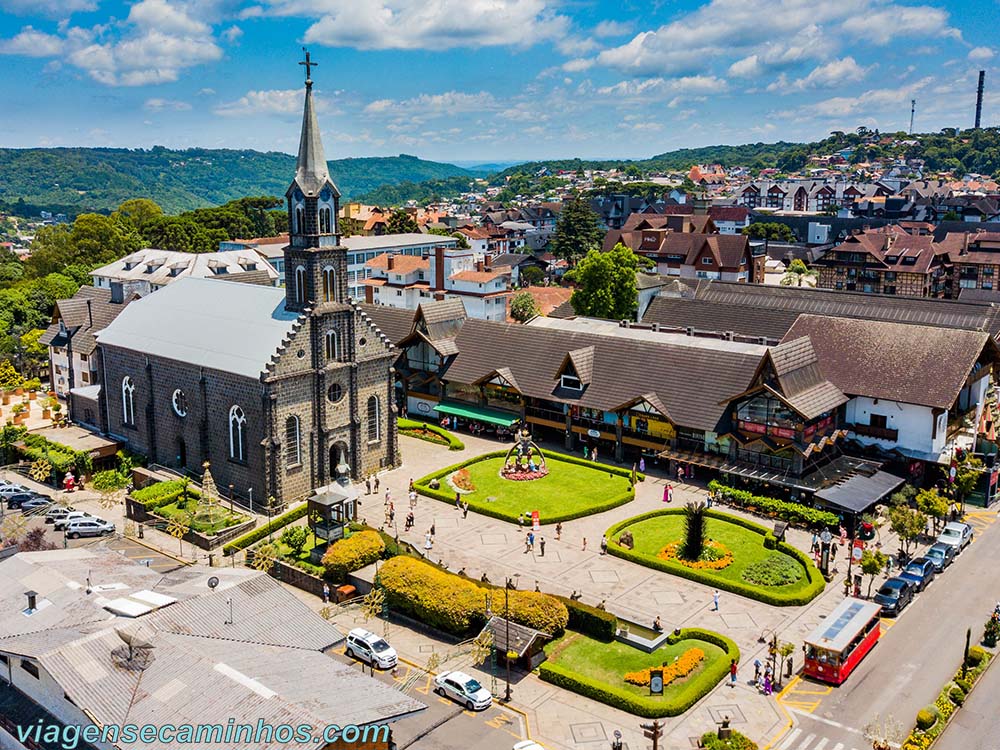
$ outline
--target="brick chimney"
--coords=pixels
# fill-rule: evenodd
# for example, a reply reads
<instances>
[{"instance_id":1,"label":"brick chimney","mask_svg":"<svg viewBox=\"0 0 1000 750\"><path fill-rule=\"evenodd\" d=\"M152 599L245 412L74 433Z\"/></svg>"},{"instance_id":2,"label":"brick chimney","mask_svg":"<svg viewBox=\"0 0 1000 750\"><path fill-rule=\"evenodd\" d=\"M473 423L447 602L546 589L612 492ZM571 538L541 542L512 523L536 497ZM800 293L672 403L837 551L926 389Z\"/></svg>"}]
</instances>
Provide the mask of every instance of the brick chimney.
<instances>
[{"instance_id":1,"label":"brick chimney","mask_svg":"<svg viewBox=\"0 0 1000 750\"><path fill-rule=\"evenodd\" d=\"M961 250L960 255L967 255L969 250L970 238L970 232L964 233L962 252Z\"/></svg>"},{"instance_id":2,"label":"brick chimney","mask_svg":"<svg viewBox=\"0 0 1000 750\"><path fill-rule=\"evenodd\" d=\"M394 254L390 253L389 252L387 260L387 270L393 270L395 265L395 259Z\"/></svg>"}]
</instances>

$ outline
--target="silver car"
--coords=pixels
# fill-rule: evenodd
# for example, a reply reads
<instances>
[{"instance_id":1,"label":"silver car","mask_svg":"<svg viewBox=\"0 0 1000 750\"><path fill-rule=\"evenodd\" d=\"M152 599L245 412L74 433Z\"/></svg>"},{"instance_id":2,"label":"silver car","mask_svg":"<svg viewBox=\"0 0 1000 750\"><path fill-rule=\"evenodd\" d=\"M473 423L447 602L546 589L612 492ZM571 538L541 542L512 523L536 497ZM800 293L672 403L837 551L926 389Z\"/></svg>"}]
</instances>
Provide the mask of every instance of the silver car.
<instances>
[{"instance_id":1,"label":"silver car","mask_svg":"<svg viewBox=\"0 0 1000 750\"><path fill-rule=\"evenodd\" d=\"M946 544L955 548L959 553L973 541L973 529L970 525L960 522L949 522L943 529L937 540L937 544Z\"/></svg>"},{"instance_id":2,"label":"silver car","mask_svg":"<svg viewBox=\"0 0 1000 750\"><path fill-rule=\"evenodd\" d=\"M45 516L45 523L47 524L56 522L56 521L65 519L70 512L74 511L74 508L70 506L60 506L50 509Z\"/></svg>"},{"instance_id":3,"label":"silver car","mask_svg":"<svg viewBox=\"0 0 1000 750\"><path fill-rule=\"evenodd\" d=\"M90 514L83 511L72 510L58 518L54 519L54 530L58 531L66 529L69 522L74 520L83 519L90 519L95 518Z\"/></svg>"},{"instance_id":4,"label":"silver car","mask_svg":"<svg viewBox=\"0 0 1000 750\"><path fill-rule=\"evenodd\" d=\"M111 534L115 533L115 525L102 519L94 517L87 518L79 518L69 521L66 527L66 534L67 538L74 539L86 536L99 536Z\"/></svg>"}]
</instances>

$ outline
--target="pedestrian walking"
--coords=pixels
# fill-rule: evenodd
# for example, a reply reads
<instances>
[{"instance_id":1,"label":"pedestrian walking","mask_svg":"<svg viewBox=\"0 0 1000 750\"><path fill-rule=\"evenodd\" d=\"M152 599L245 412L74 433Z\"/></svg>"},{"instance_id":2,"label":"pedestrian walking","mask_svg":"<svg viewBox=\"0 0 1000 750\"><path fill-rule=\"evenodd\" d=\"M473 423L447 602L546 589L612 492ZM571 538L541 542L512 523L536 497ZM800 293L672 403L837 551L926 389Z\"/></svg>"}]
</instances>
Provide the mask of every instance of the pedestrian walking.
<instances>
[{"instance_id":1,"label":"pedestrian walking","mask_svg":"<svg viewBox=\"0 0 1000 750\"><path fill-rule=\"evenodd\" d=\"M759 682L763 665L759 658L755 658L753 664L755 672L754 673L754 682L755 684Z\"/></svg>"},{"instance_id":2,"label":"pedestrian walking","mask_svg":"<svg viewBox=\"0 0 1000 750\"><path fill-rule=\"evenodd\" d=\"M682 465L678 465L677 470L677 481L681 484L684 480L685 473L684 468Z\"/></svg>"},{"instance_id":3,"label":"pedestrian walking","mask_svg":"<svg viewBox=\"0 0 1000 750\"><path fill-rule=\"evenodd\" d=\"M663 495L663 503L670 503L672 500L673 491L672 487L669 483L664 486Z\"/></svg>"},{"instance_id":4,"label":"pedestrian walking","mask_svg":"<svg viewBox=\"0 0 1000 750\"><path fill-rule=\"evenodd\" d=\"M369 495L371 494L371 478L372 477L368 476L365 481L365 486L366 490L364 494Z\"/></svg>"},{"instance_id":5,"label":"pedestrian walking","mask_svg":"<svg viewBox=\"0 0 1000 750\"><path fill-rule=\"evenodd\" d=\"M523 523L524 519L523 518L523 514L519 514L518 517L518 523L519 527L523 527Z\"/></svg>"},{"instance_id":6,"label":"pedestrian walking","mask_svg":"<svg viewBox=\"0 0 1000 750\"><path fill-rule=\"evenodd\" d=\"M527 535L529 546L529 548L533 550L535 541L535 536L533 531L529 531Z\"/></svg>"},{"instance_id":7,"label":"pedestrian walking","mask_svg":"<svg viewBox=\"0 0 1000 750\"><path fill-rule=\"evenodd\" d=\"M592 461L597 462L598 458L598 449L596 445L592 450L591 459Z\"/></svg>"},{"instance_id":8,"label":"pedestrian walking","mask_svg":"<svg viewBox=\"0 0 1000 750\"><path fill-rule=\"evenodd\" d=\"M831 562L835 560L837 553L837 546L835 545L831 545L830 554L830 558Z\"/></svg>"},{"instance_id":9,"label":"pedestrian walking","mask_svg":"<svg viewBox=\"0 0 1000 750\"><path fill-rule=\"evenodd\" d=\"M561 540L562 527L562 523L559 521L556 525L555 529L556 535L556 540L559 541Z\"/></svg>"},{"instance_id":10,"label":"pedestrian walking","mask_svg":"<svg viewBox=\"0 0 1000 750\"><path fill-rule=\"evenodd\" d=\"M530 537L530 533L526 533L524 540L525 544L524 554L529 554L531 547Z\"/></svg>"},{"instance_id":11,"label":"pedestrian walking","mask_svg":"<svg viewBox=\"0 0 1000 750\"><path fill-rule=\"evenodd\" d=\"M469 504L466 500L463 504L463 519L467 518L469 510Z\"/></svg>"},{"instance_id":12,"label":"pedestrian walking","mask_svg":"<svg viewBox=\"0 0 1000 750\"><path fill-rule=\"evenodd\" d=\"M840 545L842 546L846 544L847 538L847 531L845 527L841 524L839 527Z\"/></svg>"},{"instance_id":13,"label":"pedestrian walking","mask_svg":"<svg viewBox=\"0 0 1000 750\"><path fill-rule=\"evenodd\" d=\"M764 675L763 689L764 695L769 696L773 693L773 688L771 679L770 670Z\"/></svg>"},{"instance_id":14,"label":"pedestrian walking","mask_svg":"<svg viewBox=\"0 0 1000 750\"><path fill-rule=\"evenodd\" d=\"M330 592L329 585L324 581L322 592L322 598L324 603L329 603L329 598Z\"/></svg>"},{"instance_id":15,"label":"pedestrian walking","mask_svg":"<svg viewBox=\"0 0 1000 750\"><path fill-rule=\"evenodd\" d=\"M432 524L429 531L430 531L431 537L436 536L436 521L432 520Z\"/></svg>"},{"instance_id":16,"label":"pedestrian walking","mask_svg":"<svg viewBox=\"0 0 1000 750\"><path fill-rule=\"evenodd\" d=\"M645 473L646 469L644 457L640 457L639 464L639 470L641 473Z\"/></svg>"},{"instance_id":17,"label":"pedestrian walking","mask_svg":"<svg viewBox=\"0 0 1000 750\"><path fill-rule=\"evenodd\" d=\"M414 523L414 515L411 510L407 515L405 523L405 529L403 530L409 531L413 527Z\"/></svg>"},{"instance_id":18,"label":"pedestrian walking","mask_svg":"<svg viewBox=\"0 0 1000 750\"><path fill-rule=\"evenodd\" d=\"M738 667L737 663L735 659L731 659L730 668L729 667L730 675L730 682L731 688L735 688L738 676Z\"/></svg>"},{"instance_id":19,"label":"pedestrian walking","mask_svg":"<svg viewBox=\"0 0 1000 750\"><path fill-rule=\"evenodd\" d=\"M605 555L607 551L607 541L605 537L602 537L600 544L601 555Z\"/></svg>"},{"instance_id":20,"label":"pedestrian walking","mask_svg":"<svg viewBox=\"0 0 1000 750\"><path fill-rule=\"evenodd\" d=\"M718 589L715 589L713 593L713 611L718 611L719 609L720 593Z\"/></svg>"},{"instance_id":21,"label":"pedestrian walking","mask_svg":"<svg viewBox=\"0 0 1000 750\"><path fill-rule=\"evenodd\" d=\"M544 557L545 552L545 548L546 542L544 537L541 537L539 541L540 553L540 557Z\"/></svg>"},{"instance_id":22,"label":"pedestrian walking","mask_svg":"<svg viewBox=\"0 0 1000 750\"><path fill-rule=\"evenodd\" d=\"M461 509L461 493L457 491L456 490L455 497L455 503L456 509Z\"/></svg>"},{"instance_id":23,"label":"pedestrian walking","mask_svg":"<svg viewBox=\"0 0 1000 750\"><path fill-rule=\"evenodd\" d=\"M812 536L811 545L811 551L816 552L819 548L819 539L818 534L814 531Z\"/></svg>"},{"instance_id":24,"label":"pedestrian walking","mask_svg":"<svg viewBox=\"0 0 1000 750\"><path fill-rule=\"evenodd\" d=\"M408 492L412 492L411 493L415 491L415 487L414 480L413 478L410 478L408 486Z\"/></svg>"},{"instance_id":25,"label":"pedestrian walking","mask_svg":"<svg viewBox=\"0 0 1000 750\"><path fill-rule=\"evenodd\" d=\"M587 541L586 537L583 537L582 542L582 551L585 551L587 547Z\"/></svg>"},{"instance_id":26,"label":"pedestrian walking","mask_svg":"<svg viewBox=\"0 0 1000 750\"><path fill-rule=\"evenodd\" d=\"M384 500L384 504L387 505L391 502L391 491L389 487L387 487L385 491Z\"/></svg>"},{"instance_id":27,"label":"pedestrian walking","mask_svg":"<svg viewBox=\"0 0 1000 750\"><path fill-rule=\"evenodd\" d=\"M431 550L433 546L433 533L430 531L428 531L425 536L425 541L424 546L425 550Z\"/></svg>"},{"instance_id":28,"label":"pedestrian walking","mask_svg":"<svg viewBox=\"0 0 1000 750\"><path fill-rule=\"evenodd\" d=\"M395 510L390 503L390 508L388 516L388 524L386 525L392 526L394 522Z\"/></svg>"},{"instance_id":29,"label":"pedestrian walking","mask_svg":"<svg viewBox=\"0 0 1000 750\"><path fill-rule=\"evenodd\" d=\"M377 473L374 477L373 482L373 489L376 494L378 493L379 489L380 481L378 476Z\"/></svg>"},{"instance_id":30,"label":"pedestrian walking","mask_svg":"<svg viewBox=\"0 0 1000 750\"><path fill-rule=\"evenodd\" d=\"M411 509L415 509L417 502L417 494L414 489L409 492L409 504Z\"/></svg>"}]
</instances>

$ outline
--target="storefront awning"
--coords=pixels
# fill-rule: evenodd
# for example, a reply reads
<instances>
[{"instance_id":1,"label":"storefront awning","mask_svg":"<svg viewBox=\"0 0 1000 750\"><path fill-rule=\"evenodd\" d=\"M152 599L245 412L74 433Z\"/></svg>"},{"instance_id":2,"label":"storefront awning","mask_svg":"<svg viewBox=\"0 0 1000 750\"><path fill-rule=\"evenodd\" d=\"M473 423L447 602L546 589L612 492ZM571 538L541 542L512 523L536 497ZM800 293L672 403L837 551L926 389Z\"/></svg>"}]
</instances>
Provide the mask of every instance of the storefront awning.
<instances>
[{"instance_id":1,"label":"storefront awning","mask_svg":"<svg viewBox=\"0 0 1000 750\"><path fill-rule=\"evenodd\" d=\"M855 474L844 481L816 492L815 497L827 505L839 508L852 513L862 513L883 499L905 482L904 479L884 471L878 471L871 475Z\"/></svg>"},{"instance_id":2,"label":"storefront awning","mask_svg":"<svg viewBox=\"0 0 1000 750\"><path fill-rule=\"evenodd\" d=\"M496 409L464 403L452 402L443 402L435 406L437 413L508 427L520 419L518 415Z\"/></svg>"}]
</instances>

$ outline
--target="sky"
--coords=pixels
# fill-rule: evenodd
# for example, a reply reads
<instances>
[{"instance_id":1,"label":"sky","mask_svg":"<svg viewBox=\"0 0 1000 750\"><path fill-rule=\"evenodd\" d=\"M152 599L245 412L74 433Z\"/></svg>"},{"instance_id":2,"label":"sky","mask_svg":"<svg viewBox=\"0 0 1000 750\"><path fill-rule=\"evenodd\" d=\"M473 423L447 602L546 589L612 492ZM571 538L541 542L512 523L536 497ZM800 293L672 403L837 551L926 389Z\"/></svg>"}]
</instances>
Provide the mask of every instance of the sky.
<instances>
[{"instance_id":1,"label":"sky","mask_svg":"<svg viewBox=\"0 0 1000 750\"><path fill-rule=\"evenodd\" d=\"M677 148L781 140L809 140L862 125L891 131L909 128L910 99L916 99L915 131L972 126L978 69L987 70L983 125L1000 125L1000 0L906 3L893 0L305 0L0 0L0 147L70 146L247 148L295 152L303 94L303 45L319 65L312 71L327 158L407 154L440 161L493 163L546 158L641 158Z\"/></svg>"}]
</instances>

